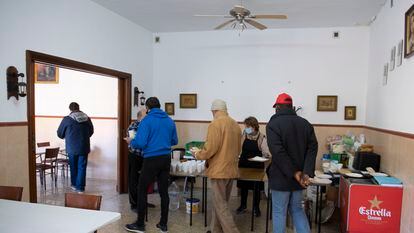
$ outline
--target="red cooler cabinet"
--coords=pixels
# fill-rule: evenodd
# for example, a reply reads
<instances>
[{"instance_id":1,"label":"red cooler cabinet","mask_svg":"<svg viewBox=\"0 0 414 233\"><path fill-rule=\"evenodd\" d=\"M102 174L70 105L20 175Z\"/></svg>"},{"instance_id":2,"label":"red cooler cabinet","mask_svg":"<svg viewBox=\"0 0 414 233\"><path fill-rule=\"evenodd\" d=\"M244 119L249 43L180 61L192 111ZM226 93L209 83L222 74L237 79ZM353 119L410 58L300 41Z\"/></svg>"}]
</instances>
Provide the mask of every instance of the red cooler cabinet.
<instances>
[{"instance_id":1,"label":"red cooler cabinet","mask_svg":"<svg viewBox=\"0 0 414 233\"><path fill-rule=\"evenodd\" d=\"M400 233L400 223L402 203L403 187L390 187L373 184L370 179L358 179L346 178L342 176L340 182L340 201L341 223L341 233Z\"/></svg>"}]
</instances>

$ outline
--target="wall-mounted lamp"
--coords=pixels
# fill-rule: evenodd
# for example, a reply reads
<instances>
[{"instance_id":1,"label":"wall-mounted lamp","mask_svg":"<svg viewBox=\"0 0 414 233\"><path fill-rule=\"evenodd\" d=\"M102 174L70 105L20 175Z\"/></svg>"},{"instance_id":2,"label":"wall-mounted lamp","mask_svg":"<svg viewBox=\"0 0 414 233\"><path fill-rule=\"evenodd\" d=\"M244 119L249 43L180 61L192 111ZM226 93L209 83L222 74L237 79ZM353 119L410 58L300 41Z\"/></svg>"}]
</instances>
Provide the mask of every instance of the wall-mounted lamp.
<instances>
[{"instance_id":1,"label":"wall-mounted lamp","mask_svg":"<svg viewBox=\"0 0 414 233\"><path fill-rule=\"evenodd\" d=\"M14 96L18 101L20 95L20 97L25 97L27 94L27 89L26 91L27 84L23 81L24 75L23 73L19 73L16 67L12 66L11 66L9 67L8 67L6 72L7 78L7 90L8 96L7 100ZM22 78L21 82L19 82L19 77L21 77Z\"/></svg>"},{"instance_id":2,"label":"wall-mounted lamp","mask_svg":"<svg viewBox=\"0 0 414 233\"><path fill-rule=\"evenodd\" d=\"M143 91L139 91L138 87L134 87L134 106L145 105L145 100L144 93ZM141 94L141 97L138 96Z\"/></svg>"}]
</instances>

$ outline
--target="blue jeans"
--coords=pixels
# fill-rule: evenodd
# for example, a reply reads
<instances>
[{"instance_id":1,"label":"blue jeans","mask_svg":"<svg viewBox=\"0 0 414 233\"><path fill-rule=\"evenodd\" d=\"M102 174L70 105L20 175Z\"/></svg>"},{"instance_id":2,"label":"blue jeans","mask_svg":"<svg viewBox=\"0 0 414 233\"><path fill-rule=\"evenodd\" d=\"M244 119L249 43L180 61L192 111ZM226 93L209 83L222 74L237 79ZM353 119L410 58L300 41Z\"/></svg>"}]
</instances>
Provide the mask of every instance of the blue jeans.
<instances>
[{"instance_id":1,"label":"blue jeans","mask_svg":"<svg viewBox=\"0 0 414 233\"><path fill-rule=\"evenodd\" d=\"M69 154L69 159L71 178L71 185L75 187L76 189L80 191L84 191L85 187L86 174L86 170L88 157L89 156L85 155Z\"/></svg>"},{"instance_id":2,"label":"blue jeans","mask_svg":"<svg viewBox=\"0 0 414 233\"><path fill-rule=\"evenodd\" d=\"M302 206L302 202L303 194L302 190L290 192L271 190L272 198L273 220L273 233L286 233L286 218L288 209L291 216L297 233L310 233L310 229L309 224Z\"/></svg>"}]
</instances>

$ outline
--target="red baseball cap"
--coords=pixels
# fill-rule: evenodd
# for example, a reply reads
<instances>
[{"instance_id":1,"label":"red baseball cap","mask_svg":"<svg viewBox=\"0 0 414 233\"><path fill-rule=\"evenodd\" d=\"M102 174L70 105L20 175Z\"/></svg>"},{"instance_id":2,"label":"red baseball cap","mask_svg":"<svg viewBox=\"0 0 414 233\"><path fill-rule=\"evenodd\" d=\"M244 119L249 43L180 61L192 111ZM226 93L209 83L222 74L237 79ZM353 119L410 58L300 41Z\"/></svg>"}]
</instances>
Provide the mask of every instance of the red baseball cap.
<instances>
[{"instance_id":1,"label":"red baseball cap","mask_svg":"<svg viewBox=\"0 0 414 233\"><path fill-rule=\"evenodd\" d=\"M291 96L285 93L280 93L282 94L279 94L274 105L272 106L274 107L278 104L293 104L293 101Z\"/></svg>"}]
</instances>

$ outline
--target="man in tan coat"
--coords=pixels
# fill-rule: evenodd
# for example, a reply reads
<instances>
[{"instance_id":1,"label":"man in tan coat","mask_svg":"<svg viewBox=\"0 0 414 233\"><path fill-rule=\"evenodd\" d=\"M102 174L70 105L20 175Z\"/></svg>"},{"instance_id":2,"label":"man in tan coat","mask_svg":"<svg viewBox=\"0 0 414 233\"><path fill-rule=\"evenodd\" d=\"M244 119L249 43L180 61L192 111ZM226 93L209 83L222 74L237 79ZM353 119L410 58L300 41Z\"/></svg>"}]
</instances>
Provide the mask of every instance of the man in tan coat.
<instances>
[{"instance_id":1,"label":"man in tan coat","mask_svg":"<svg viewBox=\"0 0 414 233\"><path fill-rule=\"evenodd\" d=\"M197 152L193 152L195 157L200 160L206 160L206 175L210 178L211 182L213 197L213 204L211 228L213 233L239 233L228 204L233 183L233 179L238 178L238 160L241 150L241 129L235 120L228 116L226 103L222 100L215 100L212 104L211 110L215 119L210 124L208 128L207 138L203 149Z\"/></svg>"}]
</instances>

